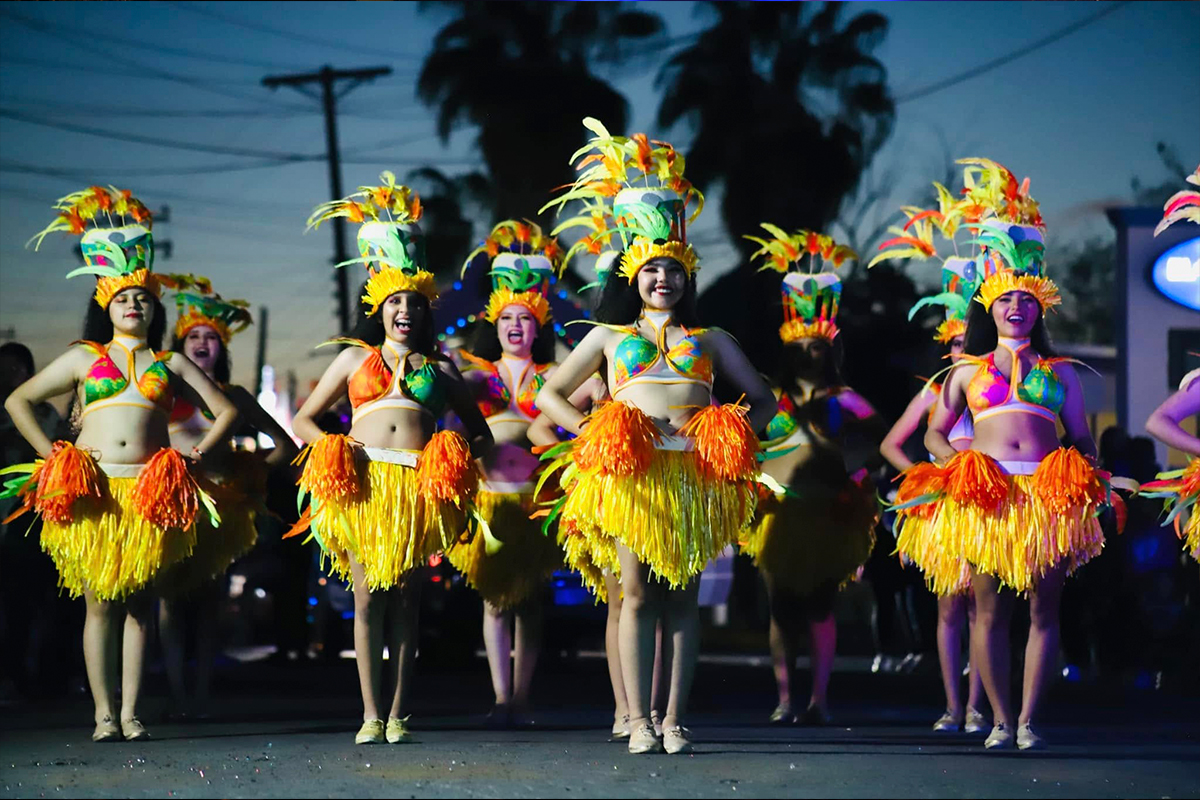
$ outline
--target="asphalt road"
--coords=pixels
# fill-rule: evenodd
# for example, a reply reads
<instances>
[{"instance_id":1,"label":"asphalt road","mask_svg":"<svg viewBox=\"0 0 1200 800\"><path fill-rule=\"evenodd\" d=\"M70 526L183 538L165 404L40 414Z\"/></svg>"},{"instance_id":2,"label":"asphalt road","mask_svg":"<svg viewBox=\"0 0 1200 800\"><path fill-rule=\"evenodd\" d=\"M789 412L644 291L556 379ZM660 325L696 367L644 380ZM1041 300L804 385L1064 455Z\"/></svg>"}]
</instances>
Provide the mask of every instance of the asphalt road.
<instances>
[{"instance_id":1,"label":"asphalt road","mask_svg":"<svg viewBox=\"0 0 1200 800\"><path fill-rule=\"evenodd\" d=\"M623 744L606 742L611 716L602 661L544 663L537 685L538 712L532 728L507 731L485 730L481 719L491 700L482 659L460 673L425 665L420 671L412 705L415 742L399 746L354 746L360 709L352 662L287 666L224 664L210 720L181 724L154 723L161 706L161 676L150 675L150 695L142 715L155 738L148 743L95 745L89 741L91 708L85 695L47 705L4 708L0 733L0 797L273 797L278 796L469 797L781 797L1200 797L1200 698L1192 686L1183 693L1062 684L1056 688L1043 730L1052 748L1039 753L985 753L980 737L935 735L929 727L940 711L936 675L899 676L841 672L833 677L835 725L827 728L770 727L763 722L775 702L767 669L701 664L690 723L697 746L693 756L629 756Z\"/></svg>"}]
</instances>

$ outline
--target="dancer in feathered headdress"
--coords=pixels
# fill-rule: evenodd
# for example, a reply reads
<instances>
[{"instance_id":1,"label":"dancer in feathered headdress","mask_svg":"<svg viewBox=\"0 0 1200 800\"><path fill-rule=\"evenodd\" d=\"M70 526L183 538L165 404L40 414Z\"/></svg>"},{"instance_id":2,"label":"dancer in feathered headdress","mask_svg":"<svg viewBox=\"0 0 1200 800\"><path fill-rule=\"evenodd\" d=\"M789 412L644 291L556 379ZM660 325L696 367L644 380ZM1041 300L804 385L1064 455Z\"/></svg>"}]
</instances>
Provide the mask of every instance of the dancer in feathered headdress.
<instances>
[{"instance_id":1,"label":"dancer in feathered headdress","mask_svg":"<svg viewBox=\"0 0 1200 800\"><path fill-rule=\"evenodd\" d=\"M96 710L95 742L144 738L147 734L136 715L142 659L126 659L120 675L109 663L108 654L117 650L124 629L126 652L143 652L152 609L144 592L163 571L190 554L196 541L196 516L209 513L217 524L216 510L191 473L189 461L169 444L166 424L175 388L181 384L207 404L214 417L211 429L189 451L195 462L228 436L238 413L212 382L190 360L160 351L166 321L159 295L161 284L176 285L173 278L153 273L152 218L144 204L127 191L94 186L58 200L58 219L32 239L38 246L51 231L62 231L80 236L84 265L67 276L90 274L98 278L85 329L85 339L12 393L5 404L18 430L42 457L33 464L9 466L3 494L24 499L18 514L33 509L42 518L41 546L54 559L62 586L73 596L85 595L88 606L84 654ZM38 404L69 389L82 403L81 429L76 443L49 441L31 411ZM123 606L129 618L122 627L112 613ZM117 687L123 684L128 690L116 707Z\"/></svg>"},{"instance_id":2,"label":"dancer in feathered headdress","mask_svg":"<svg viewBox=\"0 0 1200 800\"><path fill-rule=\"evenodd\" d=\"M754 510L757 441L753 429L764 426L771 415L772 397L732 339L722 332L691 327L698 255L687 241L686 226L699 210L700 197L684 176L684 159L668 144L639 135L614 137L596 119L583 121L595 137L573 156L581 171L575 185L551 204L561 206L575 200L612 203L612 230L607 237L620 252L615 272L606 279L597 316L600 325L586 336L550 379L537 398L544 414L579 437L545 454L551 465L546 476L560 477L566 494L552 513L566 542L568 561L584 550L591 562L620 573L626 603L650 603L660 612L668 604L679 611L663 618L664 634L676 638L675 663L661 745L648 719L653 649L643 646L652 639L660 613L623 613L621 621L625 686L630 687L631 752L685 752L691 747L682 724L698 644L692 624L696 610L695 579L706 563L725 549L748 523ZM612 399L585 417L568 401L590 376L607 365L606 380ZM720 371L749 399L750 407L714 405L711 390L714 371Z\"/></svg>"},{"instance_id":3,"label":"dancer in feathered headdress","mask_svg":"<svg viewBox=\"0 0 1200 800\"><path fill-rule=\"evenodd\" d=\"M776 390L777 412L765 430L763 472L772 479L773 491L762 491L756 520L744 536L742 551L753 557L766 582L771 612L771 648L780 701L769 719L776 724L800 719L808 725L828 722L827 688L835 654L836 630L832 607L839 588L852 579L871 553L878 510L873 485L863 470L851 477L844 466L842 440L848 422L879 427L873 407L840 380L841 345L836 321L843 286L836 271L856 253L827 235L803 230L790 234L773 224L761 224L769 237L745 236L761 247L752 257L764 261L761 269L782 272L784 320L779 332L784 345ZM811 644L812 688L805 709L797 716L795 668L800 632L806 621Z\"/></svg>"},{"instance_id":4,"label":"dancer in feathered headdress","mask_svg":"<svg viewBox=\"0 0 1200 800\"><path fill-rule=\"evenodd\" d=\"M309 445L300 453L305 465L298 485L310 504L288 537L310 529L339 576L352 580L358 611L354 626L365 721L356 737L356 743L399 742L410 737L403 708L415 648L419 583L412 573L434 553L450 548L468 525L478 481L475 457L484 455L493 439L456 367L435 349L431 304L437 297L436 280L425 268L424 239L418 224L422 212L418 196L385 171L378 186L364 186L349 197L319 206L308 221L310 229L333 217L344 217L360 225L357 238L361 257L344 263L365 265L369 276L362 300L367 314L350 336L325 343L352 345L337 356L294 419L293 431ZM349 436L324 432L314 421L327 409L348 396L353 413ZM400 664L395 692L383 694L382 668L385 607L392 613L387 633ZM452 431L434 432L448 407L461 418L471 441ZM381 700L390 698L386 726Z\"/></svg>"},{"instance_id":5,"label":"dancer in feathered headdress","mask_svg":"<svg viewBox=\"0 0 1200 800\"><path fill-rule=\"evenodd\" d=\"M464 373L496 442L476 499L481 514L503 547L490 554L482 536L457 544L448 551L448 558L484 599L484 639L495 692L495 705L489 721L501 727L527 713L534 669L541 643L542 590L547 579L562 566L562 551L552 536L544 535L539 522L530 518L536 510L533 490L538 459L532 453L527 431L541 412L534 399L555 367L555 337L548 298L551 286L561 273L563 254L556 240L531 221L508 220L495 225L481 246L468 255L462 274L480 256L486 257L493 290L475 330L470 351L459 351L471 368Z\"/></svg>"},{"instance_id":6,"label":"dancer in feathered headdress","mask_svg":"<svg viewBox=\"0 0 1200 800\"><path fill-rule=\"evenodd\" d=\"M982 283L967 316L965 352L950 374L937 402L924 442L937 463L909 468L899 489L897 511L903 537L911 517L928 526L921 538L941 551L924 560L918 548L909 552L935 584L950 588L958 580L960 559L973 565L972 585L978 610L975 653L996 723L985 744L989 749L1016 746L1026 749L1044 746L1033 727L1057 654L1057 607L1065 577L1100 552L1104 538L1097 515L1108 505L1121 506L1109 476L1095 467L1096 448L1087 424L1080 382L1068 360L1053 356L1042 316L1061 301L1056 287L1045 273L1043 223L1026 181L1019 183L1009 170L987 159L966 159L964 207L978 221L967 225L975 233ZM1035 626L1025 664L1027 691L1020 716L1012 715L1008 690L1008 633L1014 592L1030 595ZM968 449L959 451L948 439L954 424L967 411L973 416L976 433ZM1065 427L1068 446L1061 446L1055 423Z\"/></svg>"},{"instance_id":7,"label":"dancer in feathered headdress","mask_svg":"<svg viewBox=\"0 0 1200 800\"><path fill-rule=\"evenodd\" d=\"M207 457L202 471L222 521L218 529L202 518L197 521L197 540L193 554L162 574L155 584L160 595L159 628L174 715L188 713L184 674L187 607L196 607L196 668L195 701L199 707L208 702L216 638L215 622L219 616L220 578L234 561L250 551L256 540L255 517L264 506L268 469L288 462L297 452L290 436L244 387L230 384L230 339L253 323L247 301L225 300L214 292L209 279L175 275L177 318L171 350L186 356L217 384L239 411L240 424L269 435L274 445L272 450L235 450L226 443ZM176 394L169 425L172 446L185 453L198 444L213 426L213 414L200 399L185 391Z\"/></svg>"},{"instance_id":8,"label":"dancer in feathered headdress","mask_svg":"<svg viewBox=\"0 0 1200 800\"><path fill-rule=\"evenodd\" d=\"M1200 368L1184 376L1177 391L1153 412L1146 422L1146 430L1158 440L1191 456L1188 466L1184 469L1167 471L1158 475L1156 481L1142 486L1142 495L1164 499L1166 520L1173 524L1193 558L1200 561L1200 511L1195 507L1200 499L1200 440L1183 429L1181 422L1200 413ZM1185 221L1200 224L1200 191L1181 191L1172 196L1164 206L1164 217L1155 230L1156 236L1176 222ZM1186 180L1200 187L1200 166Z\"/></svg>"}]
</instances>

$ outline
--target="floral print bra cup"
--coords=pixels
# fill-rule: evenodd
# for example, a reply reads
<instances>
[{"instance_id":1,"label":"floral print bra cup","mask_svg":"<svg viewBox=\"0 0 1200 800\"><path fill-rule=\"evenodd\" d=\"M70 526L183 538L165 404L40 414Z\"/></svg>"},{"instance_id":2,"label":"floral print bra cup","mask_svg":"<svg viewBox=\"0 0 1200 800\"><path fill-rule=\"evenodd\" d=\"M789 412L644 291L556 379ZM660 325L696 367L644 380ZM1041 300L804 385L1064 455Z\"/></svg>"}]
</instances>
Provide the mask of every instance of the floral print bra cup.
<instances>
[{"instance_id":1,"label":"floral print bra cup","mask_svg":"<svg viewBox=\"0 0 1200 800\"><path fill-rule=\"evenodd\" d=\"M166 366L172 354L168 351L157 353L154 362L135 382L136 391L130 390L129 375L136 375L135 352L146 347L144 342L135 343L131 350L117 338L109 345L88 341L77 341L97 356L84 379L84 415L99 408L121 405L158 409L170 414L174 401L174 394L170 382L170 373ZM126 368L123 373L111 356L116 346L116 353L125 355Z\"/></svg>"}]
</instances>

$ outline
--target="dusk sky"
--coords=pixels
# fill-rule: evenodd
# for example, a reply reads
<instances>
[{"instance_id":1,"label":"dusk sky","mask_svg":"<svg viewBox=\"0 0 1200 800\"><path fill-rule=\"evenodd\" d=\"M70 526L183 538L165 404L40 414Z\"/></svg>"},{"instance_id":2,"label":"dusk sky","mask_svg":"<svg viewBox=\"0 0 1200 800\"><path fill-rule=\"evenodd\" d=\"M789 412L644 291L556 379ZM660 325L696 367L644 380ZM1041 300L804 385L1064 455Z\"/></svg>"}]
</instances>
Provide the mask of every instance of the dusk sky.
<instances>
[{"instance_id":1,"label":"dusk sky","mask_svg":"<svg viewBox=\"0 0 1200 800\"><path fill-rule=\"evenodd\" d=\"M170 205L171 220L155 230L175 251L157 269L208 275L222 295L271 307L269 359L279 373L294 368L302 382L317 376L333 354L311 348L335 332L330 233L301 234L314 205L330 199L326 163L316 160L243 169L264 159L152 146L34 124L30 118L222 148L324 154L325 143L319 102L289 89L269 91L259 83L265 75L314 70L327 63L341 69L390 64L393 76L354 89L340 103L345 190L375 181L382 168L402 174L427 164L450 174L483 168L472 147L474 130L462 127L444 147L435 135L433 116L414 96L415 77L433 38L452 12L410 3L0 3L0 289L0 329L12 328L42 366L79 335L91 278L63 280L75 263L69 236L50 236L37 254L23 245L50 221L55 198L95 182L131 189L153 209ZM897 175L887 210L914 199L942 172L947 147L953 156L987 156L1032 179L1032 194L1042 203L1051 251L1111 233L1100 209L1129 201L1132 176L1154 185L1167 178L1153 145L1163 139L1190 168L1200 161L1200 61L1196 49L1200 3L1132 3L1027 56L919 99L903 100L914 92L1011 52L1103 9L1108 3L886 3L850 3L843 18L871 8L889 17L892 26L879 52L898 104L896 129L871 171ZM640 73L600 67L630 101L632 128L674 141L685 152L690 130L656 130L653 124L660 96L654 80L666 51ZM714 207L693 230L704 260L702 286L735 264ZM664 16L671 40L698 30L708 21L688 3L640 3ZM253 385L254 334L234 339L235 381ZM179 171L204 169L193 175L137 175L138 170ZM201 59L144 48L138 44L207 55ZM478 219L475 232L481 238L493 220ZM30 29L13 15L38 20L40 30ZM564 161L575 145L562 144Z\"/></svg>"}]
</instances>

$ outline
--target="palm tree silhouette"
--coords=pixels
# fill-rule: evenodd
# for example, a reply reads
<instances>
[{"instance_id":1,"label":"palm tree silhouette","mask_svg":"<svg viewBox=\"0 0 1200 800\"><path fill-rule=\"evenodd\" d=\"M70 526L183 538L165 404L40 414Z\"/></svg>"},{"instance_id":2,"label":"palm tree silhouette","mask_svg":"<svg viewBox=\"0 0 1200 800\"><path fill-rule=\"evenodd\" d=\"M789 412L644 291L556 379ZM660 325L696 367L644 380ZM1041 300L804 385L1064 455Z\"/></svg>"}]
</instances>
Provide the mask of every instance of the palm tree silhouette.
<instances>
[{"instance_id":1,"label":"palm tree silhouette","mask_svg":"<svg viewBox=\"0 0 1200 800\"><path fill-rule=\"evenodd\" d=\"M617 130L624 130L627 117L626 98L589 69L592 62L620 60L626 42L652 40L663 28L658 15L625 8L621 3L455 2L459 15L440 30L418 78L418 94L424 103L437 108L437 131L444 141L454 129L467 124L478 130L476 143L486 164L492 188L491 209L496 219L533 218L555 188L571 182L575 176L567 161L573 145L582 144L586 132L579 122L586 116L597 116Z\"/></svg>"},{"instance_id":2,"label":"palm tree silhouette","mask_svg":"<svg viewBox=\"0 0 1200 800\"><path fill-rule=\"evenodd\" d=\"M840 25L841 4L705 2L715 22L663 66L657 82L664 89L657 120L665 128L687 120L695 132L688 153L688 178L703 189L719 181L724 191L720 214L726 231L746 255L745 234L754 232L763 220L788 228L826 229L837 216L843 198L855 189L865 169L891 132L896 112L886 85L886 68L871 54L886 34L887 18L867 11ZM780 314L745 314L745 308L778 307L779 275L756 275L744 257L737 269L717 280L700 300L703 317L733 331L762 363L773 363Z\"/></svg>"}]
</instances>

